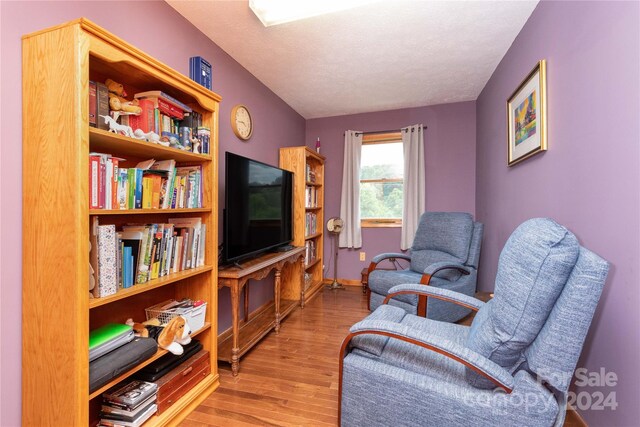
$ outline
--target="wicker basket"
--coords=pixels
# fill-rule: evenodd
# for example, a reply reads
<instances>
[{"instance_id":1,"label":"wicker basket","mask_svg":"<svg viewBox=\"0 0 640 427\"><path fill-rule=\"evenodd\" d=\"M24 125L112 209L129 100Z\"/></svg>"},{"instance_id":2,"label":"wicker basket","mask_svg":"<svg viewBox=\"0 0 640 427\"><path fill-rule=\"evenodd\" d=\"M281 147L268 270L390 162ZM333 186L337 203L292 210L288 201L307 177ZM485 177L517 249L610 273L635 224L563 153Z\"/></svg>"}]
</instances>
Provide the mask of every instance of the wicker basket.
<instances>
[{"instance_id":1,"label":"wicker basket","mask_svg":"<svg viewBox=\"0 0 640 427\"><path fill-rule=\"evenodd\" d=\"M156 318L159 320L161 325L165 325L173 318L179 316L183 316L186 320L192 332L199 330L204 326L207 304L206 302L196 307L182 307L163 309L175 301L173 300L168 300L145 309L147 321Z\"/></svg>"}]
</instances>

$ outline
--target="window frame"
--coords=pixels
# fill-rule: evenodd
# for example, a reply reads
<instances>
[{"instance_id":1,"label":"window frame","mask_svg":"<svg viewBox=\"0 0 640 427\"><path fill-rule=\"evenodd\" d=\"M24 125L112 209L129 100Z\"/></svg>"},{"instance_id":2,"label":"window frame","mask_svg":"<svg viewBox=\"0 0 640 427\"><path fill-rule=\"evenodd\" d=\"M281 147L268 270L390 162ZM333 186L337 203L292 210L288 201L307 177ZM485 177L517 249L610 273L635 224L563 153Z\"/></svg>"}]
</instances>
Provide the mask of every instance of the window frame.
<instances>
[{"instance_id":1,"label":"window frame","mask_svg":"<svg viewBox=\"0 0 640 427\"><path fill-rule=\"evenodd\" d=\"M384 144L402 142L402 132L400 131L394 132L363 134L362 145L369 145ZM402 218L372 218L362 219L360 221L361 228L397 228L402 227ZM392 179L385 178L381 179L373 179L359 180L359 185L365 182L374 182L378 183L393 182L402 182L404 187L404 179Z\"/></svg>"}]
</instances>

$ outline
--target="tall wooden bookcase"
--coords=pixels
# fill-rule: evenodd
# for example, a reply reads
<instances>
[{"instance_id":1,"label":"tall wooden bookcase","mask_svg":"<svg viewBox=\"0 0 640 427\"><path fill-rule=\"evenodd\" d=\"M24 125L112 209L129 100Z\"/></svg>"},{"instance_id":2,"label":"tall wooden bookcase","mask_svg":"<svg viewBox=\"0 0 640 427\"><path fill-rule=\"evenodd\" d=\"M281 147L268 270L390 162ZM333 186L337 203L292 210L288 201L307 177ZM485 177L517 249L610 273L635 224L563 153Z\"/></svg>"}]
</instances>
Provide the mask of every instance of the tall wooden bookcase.
<instances>
[{"instance_id":1,"label":"tall wooden bookcase","mask_svg":"<svg viewBox=\"0 0 640 427\"><path fill-rule=\"evenodd\" d=\"M304 268L306 280L298 286L299 280L294 280L295 276L283 279L283 283L288 283L282 290L282 298L287 299L301 299L301 307L323 287L323 272L324 188L324 167L325 157L305 146L280 148L280 167L294 173L294 236L293 245L298 246L306 246L310 252L306 259ZM300 271L293 268L287 273L300 276Z\"/></svg>"},{"instance_id":2,"label":"tall wooden bookcase","mask_svg":"<svg viewBox=\"0 0 640 427\"><path fill-rule=\"evenodd\" d=\"M152 417L145 425L175 424L219 386L217 363L217 279L218 117L220 97L89 21L81 19L23 37L23 279L22 420L24 426L61 425L92 425L97 422L102 392L167 352L160 349L152 359L125 373L93 393L89 391L88 337L91 330L110 322L123 322L130 317L138 321L145 320L145 308L167 299L186 297L208 301L205 326L193 334L210 353L211 373L161 415ZM89 223L96 215L102 224L149 223L167 223L169 217L200 217L207 230L204 266L173 274L119 291L113 296L89 299ZM107 77L122 82L128 94L159 89L202 113L204 125L211 128L210 155L195 154L117 135L88 126L89 80L104 81ZM89 210L88 158L92 151L107 153L126 159L122 166L130 167L144 159L175 159L178 164L203 165L203 209Z\"/></svg>"}]
</instances>

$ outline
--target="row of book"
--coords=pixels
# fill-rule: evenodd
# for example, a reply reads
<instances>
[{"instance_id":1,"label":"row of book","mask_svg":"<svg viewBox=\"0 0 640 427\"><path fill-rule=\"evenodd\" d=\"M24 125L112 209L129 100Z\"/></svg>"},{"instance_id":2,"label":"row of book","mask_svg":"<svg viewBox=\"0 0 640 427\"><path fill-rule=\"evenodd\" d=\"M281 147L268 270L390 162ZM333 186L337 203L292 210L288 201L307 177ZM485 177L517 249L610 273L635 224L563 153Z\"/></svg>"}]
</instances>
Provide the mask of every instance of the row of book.
<instances>
[{"instance_id":1,"label":"row of book","mask_svg":"<svg viewBox=\"0 0 640 427\"><path fill-rule=\"evenodd\" d=\"M305 191L305 207L309 208L313 208L318 207L318 189L315 187L306 186Z\"/></svg>"},{"instance_id":2,"label":"row of book","mask_svg":"<svg viewBox=\"0 0 640 427\"><path fill-rule=\"evenodd\" d=\"M158 388L157 384L144 381L134 380L119 388L113 391L109 391L103 394L103 400L101 408L99 427L113 427L117 426L130 427L139 427L157 412L158 407L156 403Z\"/></svg>"},{"instance_id":3,"label":"row of book","mask_svg":"<svg viewBox=\"0 0 640 427\"><path fill-rule=\"evenodd\" d=\"M311 240L309 240L305 242L305 265L308 265L315 261L317 256L316 247L315 241Z\"/></svg>"},{"instance_id":4,"label":"row of book","mask_svg":"<svg viewBox=\"0 0 640 427\"><path fill-rule=\"evenodd\" d=\"M305 216L305 236L308 236L316 233L317 231L317 216L315 213L311 212L307 212Z\"/></svg>"},{"instance_id":5,"label":"row of book","mask_svg":"<svg viewBox=\"0 0 640 427\"><path fill-rule=\"evenodd\" d=\"M100 225L98 217L94 217L91 229L91 247L90 258L95 280L93 291L94 297L103 297L114 294L121 288L127 288L174 273L204 265L206 238L206 224L202 224L201 218L169 218L168 223L136 224L124 225L120 231L116 231L115 225Z\"/></svg>"},{"instance_id":6,"label":"row of book","mask_svg":"<svg viewBox=\"0 0 640 427\"><path fill-rule=\"evenodd\" d=\"M312 169L310 164L306 164L305 173L305 178L306 182L313 183L317 182L316 181L316 172Z\"/></svg>"},{"instance_id":7,"label":"row of book","mask_svg":"<svg viewBox=\"0 0 640 427\"><path fill-rule=\"evenodd\" d=\"M120 210L125 209L158 209L199 208L203 206L202 165L188 166L176 166L175 160L169 160L157 161L153 159L138 163L134 168L123 168L120 163L126 160L103 153L89 153L89 187L90 209Z\"/></svg>"}]
</instances>

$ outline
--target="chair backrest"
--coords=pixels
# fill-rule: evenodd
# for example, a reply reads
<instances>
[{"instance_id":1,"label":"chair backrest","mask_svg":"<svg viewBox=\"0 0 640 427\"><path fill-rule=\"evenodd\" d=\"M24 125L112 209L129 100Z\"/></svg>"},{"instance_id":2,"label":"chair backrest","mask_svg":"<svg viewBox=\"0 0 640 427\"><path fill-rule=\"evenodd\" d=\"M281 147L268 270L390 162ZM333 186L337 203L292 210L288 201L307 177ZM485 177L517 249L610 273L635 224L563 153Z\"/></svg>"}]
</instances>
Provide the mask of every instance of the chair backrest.
<instances>
[{"instance_id":1,"label":"chair backrest","mask_svg":"<svg viewBox=\"0 0 640 427\"><path fill-rule=\"evenodd\" d=\"M609 267L607 262L584 247L581 247L578 259L568 280L541 330L534 341L524 352L524 360L527 364L528 369L559 391L563 393L567 392L594 314L604 286Z\"/></svg>"},{"instance_id":2,"label":"chair backrest","mask_svg":"<svg viewBox=\"0 0 640 427\"><path fill-rule=\"evenodd\" d=\"M421 273L428 266L437 262L454 262L463 264L477 269L483 230L482 224L474 222L471 214L459 212L425 212L421 217L414 239L411 250L411 269Z\"/></svg>"},{"instance_id":3,"label":"chair backrest","mask_svg":"<svg viewBox=\"0 0 640 427\"><path fill-rule=\"evenodd\" d=\"M556 375L560 371L570 376L565 382L554 380L553 387L565 392L572 374L605 280L607 271L607 263L580 246L576 238L570 231L549 219L532 219L519 226L508 240L500 256L493 300L478 312L472 324L467 343L468 347L507 369L512 369L525 363L526 367L547 380L545 376ZM494 387L487 380L468 369L467 378L470 383L481 388ZM565 346L565 342L570 343L561 352L557 349Z\"/></svg>"}]
</instances>

